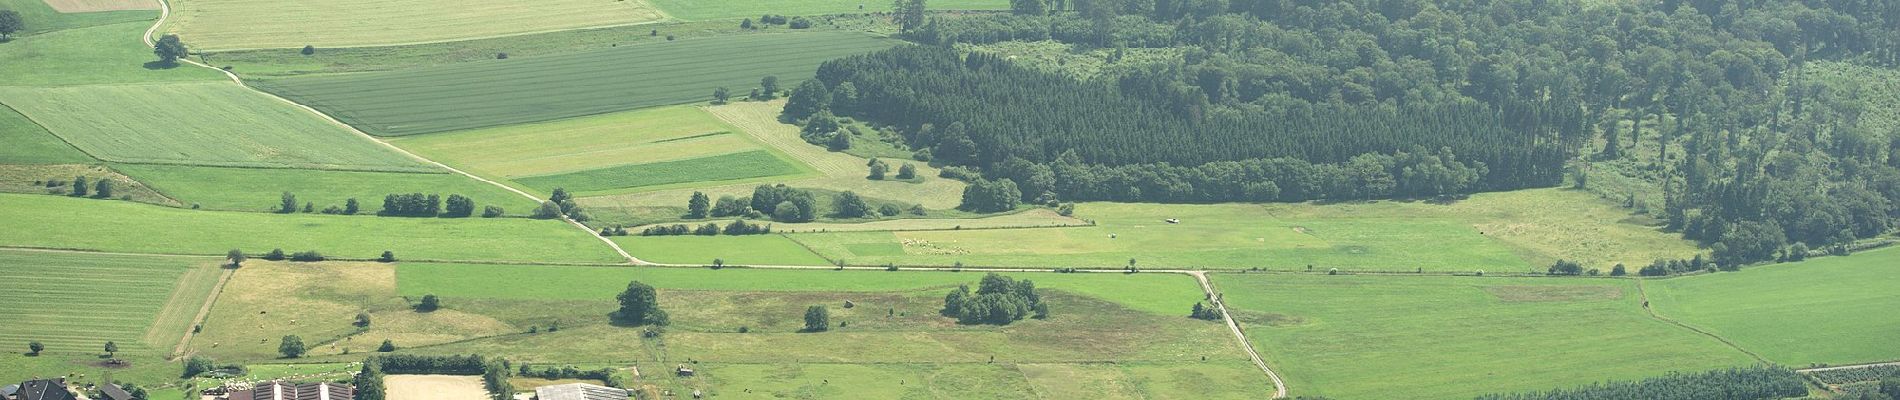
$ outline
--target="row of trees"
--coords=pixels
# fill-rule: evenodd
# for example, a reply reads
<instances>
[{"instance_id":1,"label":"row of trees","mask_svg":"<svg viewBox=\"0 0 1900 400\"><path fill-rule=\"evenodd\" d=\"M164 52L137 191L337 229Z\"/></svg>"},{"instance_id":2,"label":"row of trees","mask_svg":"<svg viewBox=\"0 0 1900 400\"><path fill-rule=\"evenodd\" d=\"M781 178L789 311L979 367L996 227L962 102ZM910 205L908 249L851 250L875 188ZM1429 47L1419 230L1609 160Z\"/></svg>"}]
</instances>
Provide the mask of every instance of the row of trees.
<instances>
[{"instance_id":1,"label":"row of trees","mask_svg":"<svg viewBox=\"0 0 1900 400\"><path fill-rule=\"evenodd\" d=\"M104 199L112 198L117 194L114 181L102 178L89 183L88 178L84 176L77 176L71 183L71 188L67 194L74 197L88 197ZM44 182L50 190L63 182L50 180Z\"/></svg>"},{"instance_id":2,"label":"row of trees","mask_svg":"<svg viewBox=\"0 0 1900 400\"><path fill-rule=\"evenodd\" d=\"M450 194L446 200L435 194L410 193L412 194L389 194L385 196L381 211L377 214L384 216L457 218L468 217L474 214L476 205L472 199L458 194ZM280 204L275 212L287 214L299 212L301 203L301 212L308 213L317 212L312 202L300 202L295 194L285 191L280 198ZM355 215L361 212L361 204L356 198L348 198L341 207L333 205L321 210L322 214ZM503 216L505 211L497 206L486 206L481 214L485 219Z\"/></svg>"},{"instance_id":3,"label":"row of trees","mask_svg":"<svg viewBox=\"0 0 1900 400\"><path fill-rule=\"evenodd\" d=\"M1046 318L1049 312L1048 305L1043 302L1032 281L1026 279L1018 280L990 272L982 278L976 291L972 292L968 285L961 285L947 294L940 314L957 319L961 324L982 324L1005 325L1026 317Z\"/></svg>"},{"instance_id":4,"label":"row of trees","mask_svg":"<svg viewBox=\"0 0 1900 400\"><path fill-rule=\"evenodd\" d=\"M1574 400L1629 399L1684 400L1699 399L1763 400L1801 397L1807 395L1805 380L1799 373L1783 367L1757 366L1693 373L1673 372L1663 376L1634 381L1613 381L1569 389L1513 394L1496 394L1481 396L1477 400Z\"/></svg>"},{"instance_id":5,"label":"row of trees","mask_svg":"<svg viewBox=\"0 0 1900 400\"><path fill-rule=\"evenodd\" d=\"M771 233L771 224L750 223L743 219L738 219L722 227L715 223L708 223L694 228L683 224L651 226L643 230L639 235L644 236L682 236L686 235L709 236L714 236L722 234L729 235L754 235Z\"/></svg>"}]
</instances>

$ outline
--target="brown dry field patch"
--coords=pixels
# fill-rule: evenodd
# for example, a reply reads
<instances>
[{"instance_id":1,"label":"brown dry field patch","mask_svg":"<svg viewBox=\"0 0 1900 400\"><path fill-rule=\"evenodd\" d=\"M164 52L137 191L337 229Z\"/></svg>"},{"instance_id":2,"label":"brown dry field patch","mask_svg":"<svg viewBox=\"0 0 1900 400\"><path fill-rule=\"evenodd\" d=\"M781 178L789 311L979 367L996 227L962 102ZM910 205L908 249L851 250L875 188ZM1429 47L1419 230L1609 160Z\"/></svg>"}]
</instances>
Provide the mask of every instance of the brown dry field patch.
<instances>
[{"instance_id":1,"label":"brown dry field patch","mask_svg":"<svg viewBox=\"0 0 1900 400\"><path fill-rule=\"evenodd\" d=\"M1617 286L1579 285L1566 285L1562 286L1490 286L1483 288L1489 293L1506 302L1560 302L1599 299L1614 299L1622 297L1622 288Z\"/></svg>"},{"instance_id":2,"label":"brown dry field patch","mask_svg":"<svg viewBox=\"0 0 1900 400\"><path fill-rule=\"evenodd\" d=\"M390 400L458 400L483 399L488 397L481 376L429 375L389 375L385 377L386 397Z\"/></svg>"},{"instance_id":3,"label":"brown dry field patch","mask_svg":"<svg viewBox=\"0 0 1900 400\"><path fill-rule=\"evenodd\" d=\"M161 7L155 0L42 0L49 6L59 13L76 13L133 10L157 10Z\"/></svg>"}]
</instances>

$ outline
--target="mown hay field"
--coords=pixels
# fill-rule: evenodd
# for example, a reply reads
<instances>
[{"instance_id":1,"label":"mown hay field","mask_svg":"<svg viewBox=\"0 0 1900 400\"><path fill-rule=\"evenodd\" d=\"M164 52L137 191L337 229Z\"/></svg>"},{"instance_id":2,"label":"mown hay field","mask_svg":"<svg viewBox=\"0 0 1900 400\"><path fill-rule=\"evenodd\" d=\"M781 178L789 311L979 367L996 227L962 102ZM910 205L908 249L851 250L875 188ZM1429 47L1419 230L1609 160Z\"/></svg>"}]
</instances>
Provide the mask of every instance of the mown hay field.
<instances>
[{"instance_id":1,"label":"mown hay field","mask_svg":"<svg viewBox=\"0 0 1900 400\"><path fill-rule=\"evenodd\" d=\"M474 200L478 214L484 205L502 206L509 216L527 216L538 203L518 194L454 173L412 173L259 168L240 168L161 165L116 164L115 169L186 205L197 205L204 209L267 212L275 212L280 205L282 193L293 193L301 204L308 203L320 210L330 206L342 206L350 198L358 199L362 214L373 214L380 211L384 195L414 193L438 194L444 198L456 193Z\"/></svg>"},{"instance_id":2,"label":"mown hay field","mask_svg":"<svg viewBox=\"0 0 1900 400\"><path fill-rule=\"evenodd\" d=\"M13 37L18 38L42 33L89 26L107 25L124 22L141 21L149 21L157 17L156 9L158 4L154 1L150 2L151 8L146 11L109 11L74 13L62 11L51 3L67 3L60 6L84 3L135 3L145 0L0 0L0 9L13 10L21 14L22 20L30 22L20 32L16 32Z\"/></svg>"},{"instance_id":3,"label":"mown hay field","mask_svg":"<svg viewBox=\"0 0 1900 400\"><path fill-rule=\"evenodd\" d=\"M251 81L253 85L315 108L378 136L398 136L542 121L640 108L711 100L714 87L728 87L741 98L765 76L778 76L782 88L789 89L815 74L815 66L825 60L892 47L896 41L850 32L803 32L768 35L745 35L641 44L573 54L485 61L396 71Z\"/></svg>"},{"instance_id":4,"label":"mown hay field","mask_svg":"<svg viewBox=\"0 0 1900 400\"><path fill-rule=\"evenodd\" d=\"M137 256L64 253L23 250L0 250L0 309L7 309L8 323L0 326L0 345L22 352L30 340L43 343L48 353L103 354L105 342L113 341L122 352L167 355L189 327L219 277L216 260L166 256Z\"/></svg>"},{"instance_id":5,"label":"mown hay field","mask_svg":"<svg viewBox=\"0 0 1900 400\"><path fill-rule=\"evenodd\" d=\"M1647 284L1656 312L1724 337L1777 363L1800 366L1816 363L1841 364L1892 361L1900 357L1900 315L1892 311L1900 306L1900 296L1892 289L1900 287L1900 249L1886 248L1843 257L1830 257L1707 275L1667 279Z\"/></svg>"},{"instance_id":6,"label":"mown hay field","mask_svg":"<svg viewBox=\"0 0 1900 400\"><path fill-rule=\"evenodd\" d=\"M4 105L0 105L0 141L8 144L0 147L0 163L13 164L52 164L92 162L96 160L66 143L37 124Z\"/></svg>"},{"instance_id":7,"label":"mown hay field","mask_svg":"<svg viewBox=\"0 0 1900 400\"><path fill-rule=\"evenodd\" d=\"M81 13L134 10L157 10L161 7L155 0L44 0L44 2L55 10L62 13Z\"/></svg>"},{"instance_id":8,"label":"mown hay field","mask_svg":"<svg viewBox=\"0 0 1900 400\"><path fill-rule=\"evenodd\" d=\"M0 87L0 100L91 156L113 162L191 165L433 172L437 169L321 119L301 109L229 82L143 85L113 85L33 88Z\"/></svg>"},{"instance_id":9,"label":"mown hay field","mask_svg":"<svg viewBox=\"0 0 1900 400\"><path fill-rule=\"evenodd\" d=\"M338 47L399 44L450 40L654 21L661 18L660 14L639 1L543 0L530 3L502 0L479 0L452 2L436 0L328 0L289 2L264 2L240 0L173 0L173 15L163 33L176 33L205 50L222 50L264 48L297 48L305 46Z\"/></svg>"},{"instance_id":10,"label":"mown hay field","mask_svg":"<svg viewBox=\"0 0 1900 400\"><path fill-rule=\"evenodd\" d=\"M1545 390L1611 380L1639 379L1672 371L1694 371L1753 364L1756 360L1713 339L1647 316L1635 283L1628 280L1472 277L1331 276L1319 274L1221 274L1213 276L1229 307L1266 360L1286 379L1293 395L1344 398L1466 399L1485 393Z\"/></svg>"},{"instance_id":11,"label":"mown hay field","mask_svg":"<svg viewBox=\"0 0 1900 400\"><path fill-rule=\"evenodd\" d=\"M762 15L769 14L801 16L833 14L886 12L891 10L892 3L887 1L813 0L760 1L746 0L652 0L651 2L672 17L688 20L756 18ZM928 3L930 10L1008 10L1011 4L1005 0L941 0Z\"/></svg>"},{"instance_id":12,"label":"mown hay field","mask_svg":"<svg viewBox=\"0 0 1900 400\"><path fill-rule=\"evenodd\" d=\"M200 211L154 206L129 202L36 195L0 194L0 246L175 254L222 255L235 247L257 255L278 247L288 252L316 250L330 257L372 259L389 249L400 259L597 263L624 262L604 244L561 222L515 218L413 218Z\"/></svg>"}]
</instances>

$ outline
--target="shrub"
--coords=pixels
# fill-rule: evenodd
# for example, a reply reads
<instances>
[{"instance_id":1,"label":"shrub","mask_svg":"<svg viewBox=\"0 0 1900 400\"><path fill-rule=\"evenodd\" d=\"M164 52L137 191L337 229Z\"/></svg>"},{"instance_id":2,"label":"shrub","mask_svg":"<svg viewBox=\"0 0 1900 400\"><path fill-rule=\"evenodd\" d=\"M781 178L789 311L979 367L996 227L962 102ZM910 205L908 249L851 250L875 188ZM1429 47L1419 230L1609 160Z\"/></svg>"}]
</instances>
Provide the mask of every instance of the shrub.
<instances>
[{"instance_id":1,"label":"shrub","mask_svg":"<svg viewBox=\"0 0 1900 400\"><path fill-rule=\"evenodd\" d=\"M508 54L504 52L501 52L496 54L496 59L503 60L505 60L509 58Z\"/></svg>"},{"instance_id":2,"label":"shrub","mask_svg":"<svg viewBox=\"0 0 1900 400\"><path fill-rule=\"evenodd\" d=\"M396 350L396 347L391 340L387 339L378 347L377 352L392 352Z\"/></svg>"},{"instance_id":3,"label":"shrub","mask_svg":"<svg viewBox=\"0 0 1900 400\"><path fill-rule=\"evenodd\" d=\"M417 311L424 312L431 312L440 309L440 301L439 297L433 294L425 294L415 308Z\"/></svg>"},{"instance_id":4,"label":"shrub","mask_svg":"<svg viewBox=\"0 0 1900 400\"><path fill-rule=\"evenodd\" d=\"M280 248L276 248L267 253L263 256L261 258L272 261L280 261L286 259L285 252Z\"/></svg>"},{"instance_id":5,"label":"shrub","mask_svg":"<svg viewBox=\"0 0 1900 400\"><path fill-rule=\"evenodd\" d=\"M292 254L289 259L296 262L317 262L324 261L325 257L317 251L311 250L313 251L305 251Z\"/></svg>"},{"instance_id":6,"label":"shrub","mask_svg":"<svg viewBox=\"0 0 1900 400\"><path fill-rule=\"evenodd\" d=\"M481 217L488 218L492 218L499 217L504 215L504 209L498 206L485 206Z\"/></svg>"},{"instance_id":7,"label":"shrub","mask_svg":"<svg viewBox=\"0 0 1900 400\"><path fill-rule=\"evenodd\" d=\"M392 251L385 250L376 261L387 263L397 261Z\"/></svg>"},{"instance_id":8,"label":"shrub","mask_svg":"<svg viewBox=\"0 0 1900 400\"><path fill-rule=\"evenodd\" d=\"M315 54L316 48L312 45L306 45L301 49L300 54L307 56Z\"/></svg>"}]
</instances>

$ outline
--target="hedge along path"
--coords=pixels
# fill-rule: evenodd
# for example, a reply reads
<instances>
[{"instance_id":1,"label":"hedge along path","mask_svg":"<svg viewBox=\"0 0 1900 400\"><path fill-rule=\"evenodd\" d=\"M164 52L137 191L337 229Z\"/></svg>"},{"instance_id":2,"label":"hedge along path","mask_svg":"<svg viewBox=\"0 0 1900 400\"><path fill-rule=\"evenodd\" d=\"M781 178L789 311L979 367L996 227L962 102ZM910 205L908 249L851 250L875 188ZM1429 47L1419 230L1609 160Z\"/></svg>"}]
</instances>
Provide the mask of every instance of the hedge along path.
<instances>
[{"instance_id":1,"label":"hedge along path","mask_svg":"<svg viewBox=\"0 0 1900 400\"><path fill-rule=\"evenodd\" d=\"M372 136L312 108L269 93L257 90L247 85L234 73L188 59L180 59L186 63L200 67L217 70L224 73L231 81L277 101L296 107L329 123L408 157L483 183L499 187L538 203L545 200L504 184L477 176L435 161L422 157ZM597 235L593 230L578 222L562 218L570 225L601 241L631 264L639 265L647 263L634 257L608 238ZM156 47L151 34L164 25L170 14L170 8L168 0L158 0L161 7L161 15L141 38L147 47Z\"/></svg>"}]
</instances>

